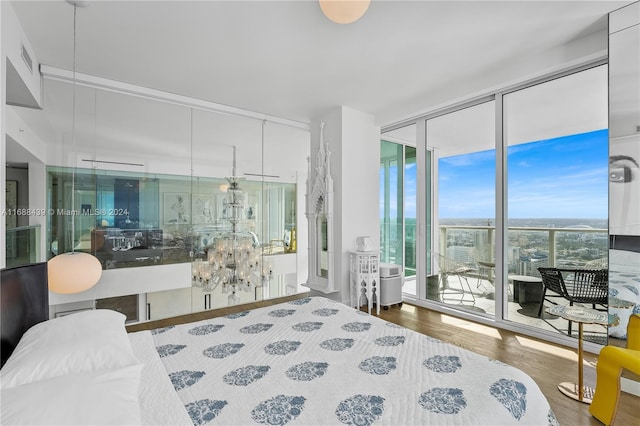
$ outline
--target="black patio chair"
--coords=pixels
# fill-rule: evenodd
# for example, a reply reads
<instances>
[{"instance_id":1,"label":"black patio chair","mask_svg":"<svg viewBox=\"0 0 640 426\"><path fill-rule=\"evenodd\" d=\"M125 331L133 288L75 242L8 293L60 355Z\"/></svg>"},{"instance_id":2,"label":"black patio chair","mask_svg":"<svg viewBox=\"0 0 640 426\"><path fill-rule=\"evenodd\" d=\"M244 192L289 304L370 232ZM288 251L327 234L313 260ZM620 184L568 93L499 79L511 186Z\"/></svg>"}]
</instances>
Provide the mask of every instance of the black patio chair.
<instances>
[{"instance_id":1,"label":"black patio chair","mask_svg":"<svg viewBox=\"0 0 640 426\"><path fill-rule=\"evenodd\" d=\"M608 269L591 270L587 269L565 269L559 268L539 267L538 270L540 272L543 284L543 291L538 312L539 317L542 313L543 307L545 300L554 304L558 304L546 298L551 297L561 297L569 301L569 305L573 306L574 303L591 304L593 309L597 309L595 305L603 305L605 309L608 302ZM568 334L571 334L572 322L568 322ZM557 295L550 295L546 293L549 289Z\"/></svg>"}]
</instances>

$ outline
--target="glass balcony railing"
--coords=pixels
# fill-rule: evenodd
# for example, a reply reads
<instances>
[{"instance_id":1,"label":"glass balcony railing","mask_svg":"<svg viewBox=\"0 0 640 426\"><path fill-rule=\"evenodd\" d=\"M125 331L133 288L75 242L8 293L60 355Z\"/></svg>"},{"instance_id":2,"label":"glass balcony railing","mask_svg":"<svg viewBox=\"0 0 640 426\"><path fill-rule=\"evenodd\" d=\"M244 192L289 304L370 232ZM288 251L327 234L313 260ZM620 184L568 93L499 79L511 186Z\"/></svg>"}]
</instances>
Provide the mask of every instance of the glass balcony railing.
<instances>
[{"instance_id":1,"label":"glass balcony railing","mask_svg":"<svg viewBox=\"0 0 640 426\"><path fill-rule=\"evenodd\" d=\"M496 314L495 292L498 287L505 289L507 302L504 306L503 319L548 332L573 335L566 319L545 313L544 307L550 303L569 304L569 300L557 297L545 302L539 267L554 267L566 269L608 269L608 229L585 226L557 227L531 226L510 226L507 230L507 245L504 251L504 258L506 273L502 278L503 282L496 282L496 270L495 247L495 228L490 225L440 225L439 230L440 242L439 251L465 271L463 280L454 274L446 278L446 286L442 285L442 274L428 277L426 294L429 299L456 306L456 309L467 310L490 317ZM599 344L607 344L607 329L600 324L586 325L584 339ZM606 308L601 304L597 304L596 309Z\"/></svg>"},{"instance_id":2,"label":"glass balcony railing","mask_svg":"<svg viewBox=\"0 0 640 426\"><path fill-rule=\"evenodd\" d=\"M12 228L6 230L6 268L24 265L37 262L41 259L40 254L41 232L40 225L35 225L31 226L27 226Z\"/></svg>"},{"instance_id":3,"label":"glass balcony railing","mask_svg":"<svg viewBox=\"0 0 640 426\"><path fill-rule=\"evenodd\" d=\"M526 227L508 227L508 246L505 251L508 274L539 276L537 267L548 266L566 268L606 267L608 254L608 230L586 227L564 228ZM486 263L495 263L494 255L495 241L495 228L491 226L466 226L448 225L439 227L440 235L440 243L439 252L456 261L471 267L477 267L478 261Z\"/></svg>"}]
</instances>

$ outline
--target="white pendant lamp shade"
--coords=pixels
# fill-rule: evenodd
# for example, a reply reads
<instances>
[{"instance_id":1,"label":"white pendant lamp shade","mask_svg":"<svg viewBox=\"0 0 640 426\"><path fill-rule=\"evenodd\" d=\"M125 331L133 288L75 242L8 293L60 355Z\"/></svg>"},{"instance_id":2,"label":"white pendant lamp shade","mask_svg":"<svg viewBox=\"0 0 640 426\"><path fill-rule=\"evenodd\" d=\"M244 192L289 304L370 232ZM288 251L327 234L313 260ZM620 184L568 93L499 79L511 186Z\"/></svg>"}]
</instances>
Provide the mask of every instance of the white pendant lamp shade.
<instances>
[{"instance_id":1,"label":"white pendant lamp shade","mask_svg":"<svg viewBox=\"0 0 640 426\"><path fill-rule=\"evenodd\" d=\"M362 17L369 7L370 0L319 0L320 6L326 17L332 21L339 24L347 24L355 22Z\"/></svg>"},{"instance_id":2,"label":"white pendant lamp shade","mask_svg":"<svg viewBox=\"0 0 640 426\"><path fill-rule=\"evenodd\" d=\"M102 267L98 259L90 254L82 252L68 252L56 256L48 261L48 281L49 289L56 293L67 294L78 293L86 290L94 286L100 278L102 273Z\"/></svg>"}]
</instances>

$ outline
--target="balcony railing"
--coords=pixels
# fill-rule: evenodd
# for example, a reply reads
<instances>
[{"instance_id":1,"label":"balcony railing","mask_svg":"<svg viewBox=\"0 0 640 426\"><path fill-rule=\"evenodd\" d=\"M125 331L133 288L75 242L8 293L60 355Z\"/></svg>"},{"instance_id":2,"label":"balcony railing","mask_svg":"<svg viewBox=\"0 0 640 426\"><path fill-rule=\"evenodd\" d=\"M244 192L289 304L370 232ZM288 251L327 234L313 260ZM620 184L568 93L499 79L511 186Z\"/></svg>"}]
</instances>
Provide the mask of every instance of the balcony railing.
<instances>
[{"instance_id":1,"label":"balcony railing","mask_svg":"<svg viewBox=\"0 0 640 426\"><path fill-rule=\"evenodd\" d=\"M508 227L508 247L504 250L509 274L538 276L537 267L546 266L581 268L591 263L606 263L608 252L608 230L591 228ZM444 225L439 227L440 237L439 252L459 262L472 266L476 265L478 254L484 252L492 256L495 243L495 228L491 226L472 226ZM480 248L489 246L489 251Z\"/></svg>"}]
</instances>

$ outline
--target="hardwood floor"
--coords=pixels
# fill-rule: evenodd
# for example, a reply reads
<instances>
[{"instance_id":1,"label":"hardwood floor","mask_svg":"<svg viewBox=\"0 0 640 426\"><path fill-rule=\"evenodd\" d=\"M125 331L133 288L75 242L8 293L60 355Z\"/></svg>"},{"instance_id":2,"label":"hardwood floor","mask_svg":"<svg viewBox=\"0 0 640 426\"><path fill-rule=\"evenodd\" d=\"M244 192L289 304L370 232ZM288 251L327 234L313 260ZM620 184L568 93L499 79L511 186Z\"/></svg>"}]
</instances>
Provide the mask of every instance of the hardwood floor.
<instances>
[{"instance_id":1,"label":"hardwood floor","mask_svg":"<svg viewBox=\"0 0 640 426\"><path fill-rule=\"evenodd\" d=\"M530 375L537 383L548 400L560 424L573 426L592 425L603 425L599 421L592 417L588 410L589 406L566 397L557 388L558 383L566 381L573 382L577 381L577 353L575 349L553 344L509 331L498 329L404 303L401 308L396 306L385 310L381 310L380 317L386 320L503 362L518 368ZM244 305L230 307L128 326L127 330L131 332L202 320L258 307L267 306L307 296L306 294L292 296ZM615 426L640 425L640 398L626 393L621 393L620 401ZM584 374L586 385L595 386L595 364L597 357L591 354L585 354Z\"/></svg>"}]
</instances>

